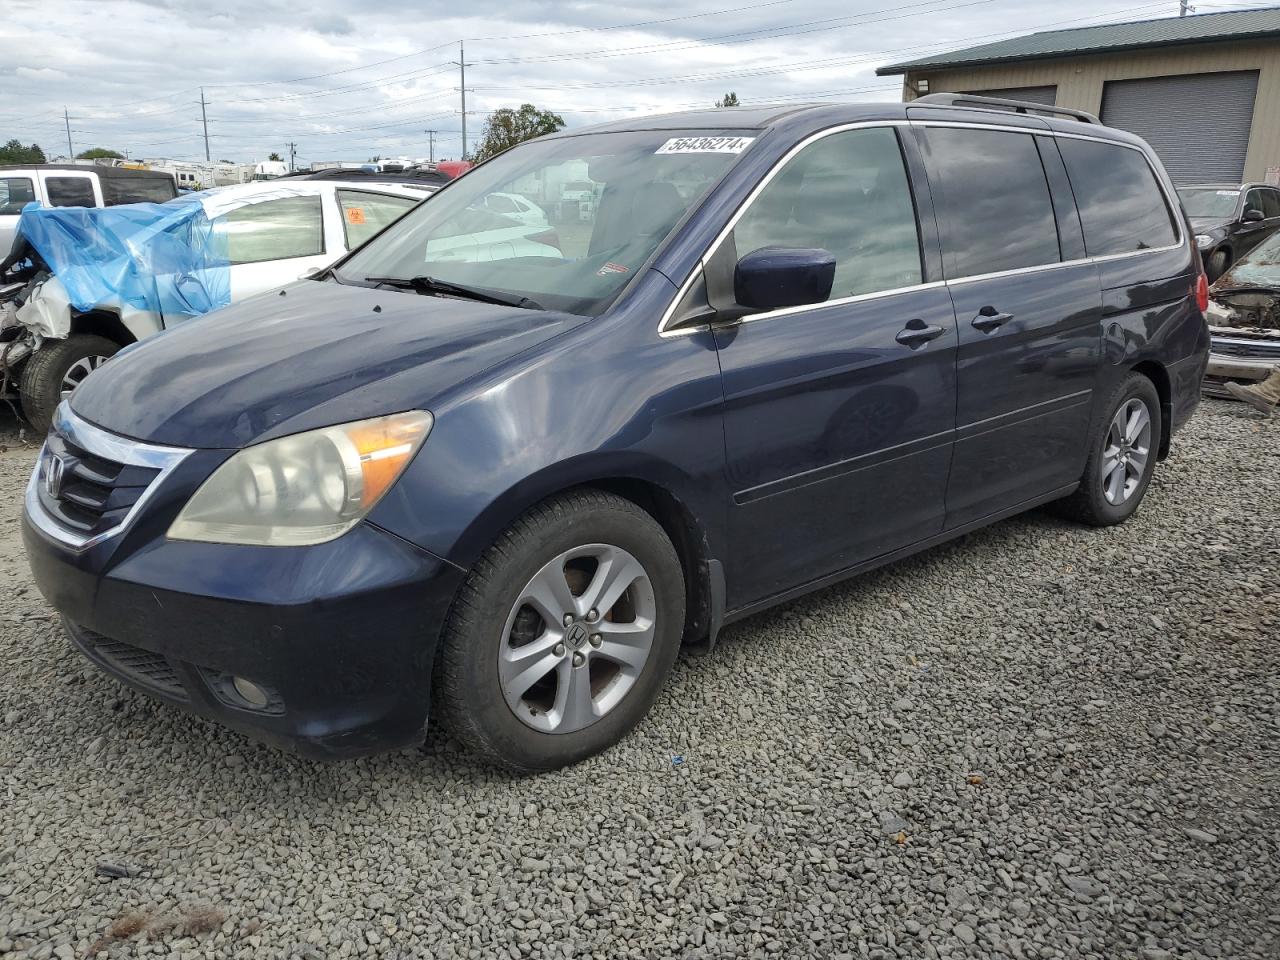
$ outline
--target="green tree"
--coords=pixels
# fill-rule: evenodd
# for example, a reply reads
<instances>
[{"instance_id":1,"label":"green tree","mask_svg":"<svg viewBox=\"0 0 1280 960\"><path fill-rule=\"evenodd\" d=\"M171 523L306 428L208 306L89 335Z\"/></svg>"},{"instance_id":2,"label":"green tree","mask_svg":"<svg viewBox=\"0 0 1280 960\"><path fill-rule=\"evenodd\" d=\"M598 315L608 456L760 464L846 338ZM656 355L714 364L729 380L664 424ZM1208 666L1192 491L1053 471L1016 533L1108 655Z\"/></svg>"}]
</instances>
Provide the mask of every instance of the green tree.
<instances>
[{"instance_id":1,"label":"green tree","mask_svg":"<svg viewBox=\"0 0 1280 960\"><path fill-rule=\"evenodd\" d=\"M480 162L524 141L555 132L565 127L565 121L557 114L540 109L529 103L524 103L517 109L503 108L494 111L486 120L479 146L473 153L471 159Z\"/></svg>"},{"instance_id":2,"label":"green tree","mask_svg":"<svg viewBox=\"0 0 1280 960\"><path fill-rule=\"evenodd\" d=\"M279 154L275 152L271 152L268 158L268 162L282 162L282 158Z\"/></svg>"},{"instance_id":3,"label":"green tree","mask_svg":"<svg viewBox=\"0 0 1280 960\"><path fill-rule=\"evenodd\" d=\"M83 151L76 155L76 159L92 160L93 159L124 159L124 155L119 152L106 148L96 147Z\"/></svg>"},{"instance_id":4,"label":"green tree","mask_svg":"<svg viewBox=\"0 0 1280 960\"><path fill-rule=\"evenodd\" d=\"M46 156L43 150L36 144L25 146L15 137L0 147L0 163L7 164L36 164L46 162Z\"/></svg>"},{"instance_id":5,"label":"green tree","mask_svg":"<svg viewBox=\"0 0 1280 960\"><path fill-rule=\"evenodd\" d=\"M732 107L739 106L740 102L736 93L731 91L725 94L723 98L715 102L715 107L719 108L726 107Z\"/></svg>"}]
</instances>

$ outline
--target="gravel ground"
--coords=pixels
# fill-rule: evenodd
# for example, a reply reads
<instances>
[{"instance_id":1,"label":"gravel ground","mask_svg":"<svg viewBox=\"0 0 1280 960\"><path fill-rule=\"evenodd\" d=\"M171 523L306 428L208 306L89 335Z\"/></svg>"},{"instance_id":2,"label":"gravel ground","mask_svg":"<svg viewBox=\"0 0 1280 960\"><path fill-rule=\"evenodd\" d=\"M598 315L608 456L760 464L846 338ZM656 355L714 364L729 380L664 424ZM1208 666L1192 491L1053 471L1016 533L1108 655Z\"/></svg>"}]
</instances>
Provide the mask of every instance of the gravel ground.
<instances>
[{"instance_id":1,"label":"gravel ground","mask_svg":"<svg viewBox=\"0 0 1280 960\"><path fill-rule=\"evenodd\" d=\"M20 493L35 451L18 447L11 419L0 427L0 573L11 585L0 609L0 952L36 958L177 953L190 957L1034 957L1163 958L1280 956L1280 591L1280 418L1266 423L1239 406L1211 400L1181 438L1137 518L1118 530L1081 530L1038 512L732 627L710 657L683 657L649 721L609 754L555 775L515 780L476 766L440 735L418 750L333 767L302 762L119 688L73 655L29 580L17 535Z\"/></svg>"}]
</instances>

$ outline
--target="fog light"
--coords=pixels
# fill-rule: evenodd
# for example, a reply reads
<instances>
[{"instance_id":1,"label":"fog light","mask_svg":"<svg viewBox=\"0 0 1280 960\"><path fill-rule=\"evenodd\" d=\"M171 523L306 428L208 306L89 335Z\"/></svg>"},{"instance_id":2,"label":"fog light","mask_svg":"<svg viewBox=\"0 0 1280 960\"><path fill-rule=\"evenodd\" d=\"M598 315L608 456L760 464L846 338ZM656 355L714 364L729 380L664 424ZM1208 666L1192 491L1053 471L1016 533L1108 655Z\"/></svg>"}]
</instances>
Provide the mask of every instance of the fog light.
<instances>
[{"instance_id":1,"label":"fog light","mask_svg":"<svg viewBox=\"0 0 1280 960\"><path fill-rule=\"evenodd\" d=\"M266 707L269 702L269 697L266 691L254 683L242 677L236 676L232 678L232 685L236 693L250 706L260 709Z\"/></svg>"}]
</instances>

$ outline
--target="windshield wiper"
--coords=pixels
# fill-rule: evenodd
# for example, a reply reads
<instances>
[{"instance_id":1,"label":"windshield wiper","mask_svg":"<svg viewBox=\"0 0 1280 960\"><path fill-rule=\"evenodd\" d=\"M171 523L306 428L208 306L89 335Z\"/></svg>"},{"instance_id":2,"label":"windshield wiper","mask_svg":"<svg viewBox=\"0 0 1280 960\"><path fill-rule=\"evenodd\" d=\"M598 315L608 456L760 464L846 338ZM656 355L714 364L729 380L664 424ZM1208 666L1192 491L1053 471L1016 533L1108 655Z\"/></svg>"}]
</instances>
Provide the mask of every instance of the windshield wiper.
<instances>
[{"instance_id":1,"label":"windshield wiper","mask_svg":"<svg viewBox=\"0 0 1280 960\"><path fill-rule=\"evenodd\" d=\"M487 303L538 310L544 309L541 304L528 297L507 297L491 293L475 288L436 279L429 276L418 276L409 278L389 277L364 277L366 282L410 289L422 294L440 294L465 298Z\"/></svg>"}]
</instances>

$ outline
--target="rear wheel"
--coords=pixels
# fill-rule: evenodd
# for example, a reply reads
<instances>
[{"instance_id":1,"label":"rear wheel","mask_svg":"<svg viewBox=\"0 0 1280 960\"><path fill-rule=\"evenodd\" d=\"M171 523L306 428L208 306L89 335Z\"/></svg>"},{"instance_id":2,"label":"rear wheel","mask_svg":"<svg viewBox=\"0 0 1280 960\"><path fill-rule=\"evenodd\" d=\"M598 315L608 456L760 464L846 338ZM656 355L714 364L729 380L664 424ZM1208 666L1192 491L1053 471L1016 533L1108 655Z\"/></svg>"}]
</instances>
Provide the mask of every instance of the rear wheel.
<instances>
[{"instance_id":1,"label":"rear wheel","mask_svg":"<svg viewBox=\"0 0 1280 960\"><path fill-rule=\"evenodd\" d=\"M684 621L684 582L681 564L661 525L634 503L600 491L580 490L548 500L518 520L478 562L462 588L444 630L436 688L437 704L447 728L466 746L492 762L519 772L543 771L573 763L606 749L633 728L649 710L678 652Z\"/></svg>"},{"instance_id":2,"label":"rear wheel","mask_svg":"<svg viewBox=\"0 0 1280 960\"><path fill-rule=\"evenodd\" d=\"M1136 511L1144 497L1154 471L1162 431L1161 408L1155 387L1147 377L1136 373L1129 375L1114 391L1100 418L1095 421L1090 439L1090 452L1078 491L1059 503L1060 511L1072 518L1091 525L1106 526L1123 522Z\"/></svg>"},{"instance_id":3,"label":"rear wheel","mask_svg":"<svg viewBox=\"0 0 1280 960\"><path fill-rule=\"evenodd\" d=\"M100 336L76 333L62 340L47 340L27 361L22 371L20 385L23 413L34 428L41 432L47 431L52 421L55 410L62 399L68 396L97 368L120 349L119 344Z\"/></svg>"}]
</instances>

